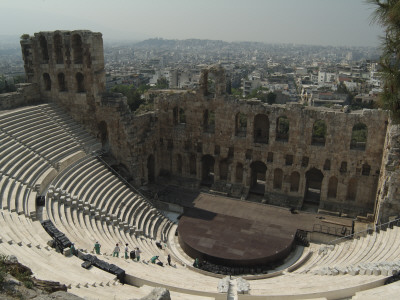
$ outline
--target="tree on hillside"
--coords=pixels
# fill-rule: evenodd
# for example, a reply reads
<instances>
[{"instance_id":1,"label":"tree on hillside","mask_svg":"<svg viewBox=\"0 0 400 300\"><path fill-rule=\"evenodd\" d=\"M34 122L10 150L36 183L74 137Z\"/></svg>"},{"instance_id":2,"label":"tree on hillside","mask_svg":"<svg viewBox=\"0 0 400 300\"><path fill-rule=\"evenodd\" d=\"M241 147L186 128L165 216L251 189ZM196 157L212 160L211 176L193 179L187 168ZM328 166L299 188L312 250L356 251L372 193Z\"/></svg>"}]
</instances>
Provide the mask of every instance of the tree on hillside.
<instances>
[{"instance_id":1,"label":"tree on hillside","mask_svg":"<svg viewBox=\"0 0 400 300\"><path fill-rule=\"evenodd\" d=\"M385 37L383 38L382 49L382 55L380 61L382 76L384 83L383 93L380 95L381 105L385 108L393 112L393 118L396 122L400 122L400 0L365 0L369 3L375 6L375 10L372 16L374 22L384 27L385 31Z\"/></svg>"}]
</instances>

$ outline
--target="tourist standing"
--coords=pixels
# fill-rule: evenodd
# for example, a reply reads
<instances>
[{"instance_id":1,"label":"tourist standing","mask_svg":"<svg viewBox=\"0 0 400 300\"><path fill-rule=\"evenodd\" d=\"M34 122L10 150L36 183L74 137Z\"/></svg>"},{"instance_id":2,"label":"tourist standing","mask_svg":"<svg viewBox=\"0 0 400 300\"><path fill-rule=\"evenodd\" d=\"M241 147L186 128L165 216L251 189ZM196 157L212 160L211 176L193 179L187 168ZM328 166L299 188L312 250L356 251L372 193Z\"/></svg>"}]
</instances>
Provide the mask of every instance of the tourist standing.
<instances>
[{"instance_id":1,"label":"tourist standing","mask_svg":"<svg viewBox=\"0 0 400 300\"><path fill-rule=\"evenodd\" d=\"M115 248L114 249L113 253L113 257L119 257L120 248L118 243L117 243Z\"/></svg>"},{"instance_id":2,"label":"tourist standing","mask_svg":"<svg viewBox=\"0 0 400 300\"><path fill-rule=\"evenodd\" d=\"M135 250L135 256L137 261L140 261L140 253L142 252L139 248L138 246Z\"/></svg>"},{"instance_id":3,"label":"tourist standing","mask_svg":"<svg viewBox=\"0 0 400 300\"><path fill-rule=\"evenodd\" d=\"M129 257L128 243L126 243L125 250L125 259L128 259Z\"/></svg>"},{"instance_id":4,"label":"tourist standing","mask_svg":"<svg viewBox=\"0 0 400 300\"><path fill-rule=\"evenodd\" d=\"M97 252L95 253L99 255L100 254L100 250L101 246L97 240L94 246L94 251Z\"/></svg>"}]
</instances>

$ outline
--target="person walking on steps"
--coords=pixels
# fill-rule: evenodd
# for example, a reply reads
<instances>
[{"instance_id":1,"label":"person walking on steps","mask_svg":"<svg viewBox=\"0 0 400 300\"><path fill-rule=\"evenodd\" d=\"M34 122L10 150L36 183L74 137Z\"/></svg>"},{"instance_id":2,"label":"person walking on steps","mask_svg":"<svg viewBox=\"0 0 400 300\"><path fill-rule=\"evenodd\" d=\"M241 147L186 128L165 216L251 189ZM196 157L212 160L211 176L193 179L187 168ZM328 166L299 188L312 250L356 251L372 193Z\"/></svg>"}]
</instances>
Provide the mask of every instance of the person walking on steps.
<instances>
[{"instance_id":1,"label":"person walking on steps","mask_svg":"<svg viewBox=\"0 0 400 300\"><path fill-rule=\"evenodd\" d=\"M171 263L171 258L170 254L168 254L167 259L168 265L171 266L172 266Z\"/></svg>"},{"instance_id":2,"label":"person walking on steps","mask_svg":"<svg viewBox=\"0 0 400 300\"><path fill-rule=\"evenodd\" d=\"M114 257L119 257L120 248L117 242L115 249L114 247L113 256Z\"/></svg>"},{"instance_id":3,"label":"person walking on steps","mask_svg":"<svg viewBox=\"0 0 400 300\"><path fill-rule=\"evenodd\" d=\"M140 254L142 251L138 248L140 247L136 247L135 252L135 256L137 261L139 262L140 260Z\"/></svg>"},{"instance_id":4,"label":"person walking on steps","mask_svg":"<svg viewBox=\"0 0 400 300\"><path fill-rule=\"evenodd\" d=\"M128 243L126 243L125 250L125 259L128 259L129 257Z\"/></svg>"},{"instance_id":5,"label":"person walking on steps","mask_svg":"<svg viewBox=\"0 0 400 300\"><path fill-rule=\"evenodd\" d=\"M97 240L94 246L94 249L95 253L99 255L100 254L100 250L101 246Z\"/></svg>"}]
</instances>

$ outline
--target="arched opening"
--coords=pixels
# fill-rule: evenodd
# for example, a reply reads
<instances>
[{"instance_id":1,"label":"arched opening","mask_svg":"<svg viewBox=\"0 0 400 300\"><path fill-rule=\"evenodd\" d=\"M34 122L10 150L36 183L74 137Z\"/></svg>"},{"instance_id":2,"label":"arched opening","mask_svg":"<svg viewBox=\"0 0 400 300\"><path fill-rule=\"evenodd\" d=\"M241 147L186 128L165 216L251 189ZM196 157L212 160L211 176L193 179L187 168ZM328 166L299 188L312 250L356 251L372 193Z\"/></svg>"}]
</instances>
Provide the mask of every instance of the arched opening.
<instances>
[{"instance_id":1,"label":"arched opening","mask_svg":"<svg viewBox=\"0 0 400 300\"><path fill-rule=\"evenodd\" d=\"M254 123L254 129L253 133L254 137L254 142L257 143L266 143L267 145L269 138L269 120L267 116L263 114L259 114L255 116Z\"/></svg>"},{"instance_id":2,"label":"arched opening","mask_svg":"<svg viewBox=\"0 0 400 300\"><path fill-rule=\"evenodd\" d=\"M282 189L283 173L282 169L276 168L274 171L273 188L279 190L281 190Z\"/></svg>"},{"instance_id":3,"label":"arched opening","mask_svg":"<svg viewBox=\"0 0 400 300\"><path fill-rule=\"evenodd\" d=\"M267 167L266 166L263 162L259 161L254 161L256 162L251 163L250 167L251 169L251 181L250 192L257 194L265 195L264 194L265 192L266 174Z\"/></svg>"},{"instance_id":4,"label":"arched opening","mask_svg":"<svg viewBox=\"0 0 400 300\"><path fill-rule=\"evenodd\" d=\"M186 118L184 109L180 108L179 111L179 123L184 124L186 123Z\"/></svg>"},{"instance_id":5,"label":"arched opening","mask_svg":"<svg viewBox=\"0 0 400 300\"><path fill-rule=\"evenodd\" d=\"M98 125L98 136L102 144L102 147L105 152L108 152L109 150L109 146L108 131L107 124L105 121L101 121Z\"/></svg>"},{"instance_id":6,"label":"arched opening","mask_svg":"<svg viewBox=\"0 0 400 300\"><path fill-rule=\"evenodd\" d=\"M237 163L236 168L235 177L236 183L242 183L243 179L243 164L241 163Z\"/></svg>"},{"instance_id":7,"label":"arched opening","mask_svg":"<svg viewBox=\"0 0 400 300\"><path fill-rule=\"evenodd\" d=\"M246 137L247 129L247 118L246 114L242 113L237 113L235 119L235 135L239 137Z\"/></svg>"},{"instance_id":8,"label":"arched opening","mask_svg":"<svg viewBox=\"0 0 400 300\"><path fill-rule=\"evenodd\" d=\"M155 159L153 155L152 154L148 156L147 162L148 180L149 183L154 183L155 181Z\"/></svg>"},{"instance_id":9,"label":"arched opening","mask_svg":"<svg viewBox=\"0 0 400 300\"><path fill-rule=\"evenodd\" d=\"M228 178L228 173L229 165L226 159L225 159L221 161L220 160L219 168L220 176L220 180L225 180L225 182Z\"/></svg>"},{"instance_id":10,"label":"arched opening","mask_svg":"<svg viewBox=\"0 0 400 300\"><path fill-rule=\"evenodd\" d=\"M323 174L319 169L313 168L306 172L306 184L304 200L304 204L308 205L308 207L312 207L319 206L321 193L321 188L324 175Z\"/></svg>"},{"instance_id":11,"label":"arched opening","mask_svg":"<svg viewBox=\"0 0 400 300\"><path fill-rule=\"evenodd\" d=\"M214 172L215 158L210 155L204 155L202 158L202 180L201 184L206 186L211 187L214 182Z\"/></svg>"},{"instance_id":12,"label":"arched opening","mask_svg":"<svg viewBox=\"0 0 400 300\"><path fill-rule=\"evenodd\" d=\"M72 42L73 56L73 60L74 64L82 64L83 62L83 52L81 36L77 34L74 34L72 37Z\"/></svg>"},{"instance_id":13,"label":"arched opening","mask_svg":"<svg viewBox=\"0 0 400 300\"><path fill-rule=\"evenodd\" d=\"M77 92L80 93L81 93L85 92L84 77L82 73L78 72L76 75Z\"/></svg>"},{"instance_id":14,"label":"arched opening","mask_svg":"<svg viewBox=\"0 0 400 300\"><path fill-rule=\"evenodd\" d=\"M290 191L293 192L298 192L299 189L300 175L298 172L294 171L295 172L292 172L290 179Z\"/></svg>"},{"instance_id":15,"label":"arched opening","mask_svg":"<svg viewBox=\"0 0 400 300\"><path fill-rule=\"evenodd\" d=\"M365 150L366 148L367 137L368 133L367 126L363 123L358 123L353 126L352 133L350 148L350 149L361 150Z\"/></svg>"},{"instance_id":16,"label":"arched opening","mask_svg":"<svg viewBox=\"0 0 400 300\"><path fill-rule=\"evenodd\" d=\"M278 118L276 124L276 140L279 141L287 142L289 138L289 121L287 117L286 116L282 116Z\"/></svg>"},{"instance_id":17,"label":"arched opening","mask_svg":"<svg viewBox=\"0 0 400 300\"><path fill-rule=\"evenodd\" d=\"M47 64L49 60L49 58L47 42L46 38L45 38L42 34L39 39L40 46L42 57L42 63Z\"/></svg>"},{"instance_id":18,"label":"arched opening","mask_svg":"<svg viewBox=\"0 0 400 300\"><path fill-rule=\"evenodd\" d=\"M369 164L368 163L364 163L362 166L362 175L365 176L369 176L370 174L371 168Z\"/></svg>"},{"instance_id":19,"label":"arched opening","mask_svg":"<svg viewBox=\"0 0 400 300\"><path fill-rule=\"evenodd\" d=\"M182 156L180 154L176 154L176 171L178 175L182 175Z\"/></svg>"},{"instance_id":20,"label":"arched opening","mask_svg":"<svg viewBox=\"0 0 400 300\"><path fill-rule=\"evenodd\" d=\"M43 84L44 90L49 91L51 90L51 79L49 74L47 73L43 73Z\"/></svg>"},{"instance_id":21,"label":"arched opening","mask_svg":"<svg viewBox=\"0 0 400 300\"><path fill-rule=\"evenodd\" d=\"M203 122L204 132L210 133L214 133L215 129L215 116L214 112L206 110L205 111L203 117Z\"/></svg>"},{"instance_id":22,"label":"arched opening","mask_svg":"<svg viewBox=\"0 0 400 300\"><path fill-rule=\"evenodd\" d=\"M313 124L312 139L311 144L314 145L320 146L324 146L326 141L326 137L327 127L324 121L322 120L318 120Z\"/></svg>"},{"instance_id":23,"label":"arched opening","mask_svg":"<svg viewBox=\"0 0 400 300\"><path fill-rule=\"evenodd\" d=\"M331 168L331 161L328 159L326 159L324 163L323 169L326 170L330 170Z\"/></svg>"},{"instance_id":24,"label":"arched opening","mask_svg":"<svg viewBox=\"0 0 400 300\"><path fill-rule=\"evenodd\" d=\"M62 92L67 91L67 85L66 87L65 77L64 73L59 73L57 77L58 81L58 83L59 91Z\"/></svg>"},{"instance_id":25,"label":"arched opening","mask_svg":"<svg viewBox=\"0 0 400 300\"><path fill-rule=\"evenodd\" d=\"M334 176L330 178L328 184L328 190L327 197L333 199L335 199L337 195L337 193L338 179Z\"/></svg>"},{"instance_id":26,"label":"arched opening","mask_svg":"<svg viewBox=\"0 0 400 300\"><path fill-rule=\"evenodd\" d=\"M64 62L63 57L63 53L62 49L63 49L62 43L62 39L60 34L55 34L53 39L55 59L56 60L56 64L63 64Z\"/></svg>"},{"instance_id":27,"label":"arched opening","mask_svg":"<svg viewBox=\"0 0 400 300\"><path fill-rule=\"evenodd\" d=\"M357 192L357 179L355 178L351 178L348 183L346 199L349 201L354 201L356 200Z\"/></svg>"},{"instance_id":28,"label":"arched opening","mask_svg":"<svg viewBox=\"0 0 400 300\"><path fill-rule=\"evenodd\" d=\"M190 175L196 175L197 173L196 168L197 170L196 164L197 166L197 162L196 155L195 154L191 154L190 157L189 165L189 169Z\"/></svg>"},{"instance_id":29,"label":"arched opening","mask_svg":"<svg viewBox=\"0 0 400 300\"><path fill-rule=\"evenodd\" d=\"M178 107L174 107L173 110L173 125L177 125L178 123Z\"/></svg>"}]
</instances>

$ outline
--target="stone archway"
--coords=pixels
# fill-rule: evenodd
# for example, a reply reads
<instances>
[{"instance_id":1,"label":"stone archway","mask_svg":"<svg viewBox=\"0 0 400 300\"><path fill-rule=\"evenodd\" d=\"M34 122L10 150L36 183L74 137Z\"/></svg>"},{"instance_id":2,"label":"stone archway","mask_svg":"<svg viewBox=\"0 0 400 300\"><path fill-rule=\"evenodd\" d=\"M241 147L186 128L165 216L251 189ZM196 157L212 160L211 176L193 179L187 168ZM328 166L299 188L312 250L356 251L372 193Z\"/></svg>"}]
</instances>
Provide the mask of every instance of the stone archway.
<instances>
[{"instance_id":1,"label":"stone archway","mask_svg":"<svg viewBox=\"0 0 400 300\"><path fill-rule=\"evenodd\" d=\"M267 167L266 166L263 162L259 161L254 161L256 162L251 163L250 167L251 169L251 176L250 191L251 193L264 195L265 192L266 174Z\"/></svg>"},{"instance_id":2,"label":"stone archway","mask_svg":"<svg viewBox=\"0 0 400 300\"><path fill-rule=\"evenodd\" d=\"M201 184L207 186L211 187L213 183L214 185L214 172L215 158L210 155L204 155L202 158L202 179Z\"/></svg>"},{"instance_id":3,"label":"stone archway","mask_svg":"<svg viewBox=\"0 0 400 300\"><path fill-rule=\"evenodd\" d=\"M306 172L306 184L304 198L304 203L308 205L314 206L314 208L319 206L320 202L322 183L324 175L323 174L320 170L315 168L312 168Z\"/></svg>"},{"instance_id":4,"label":"stone archway","mask_svg":"<svg viewBox=\"0 0 400 300\"><path fill-rule=\"evenodd\" d=\"M108 152L110 149L109 144L108 133L108 129L107 124L105 121L101 121L98 125L98 137L99 137L102 144L102 147L105 152Z\"/></svg>"}]
</instances>

